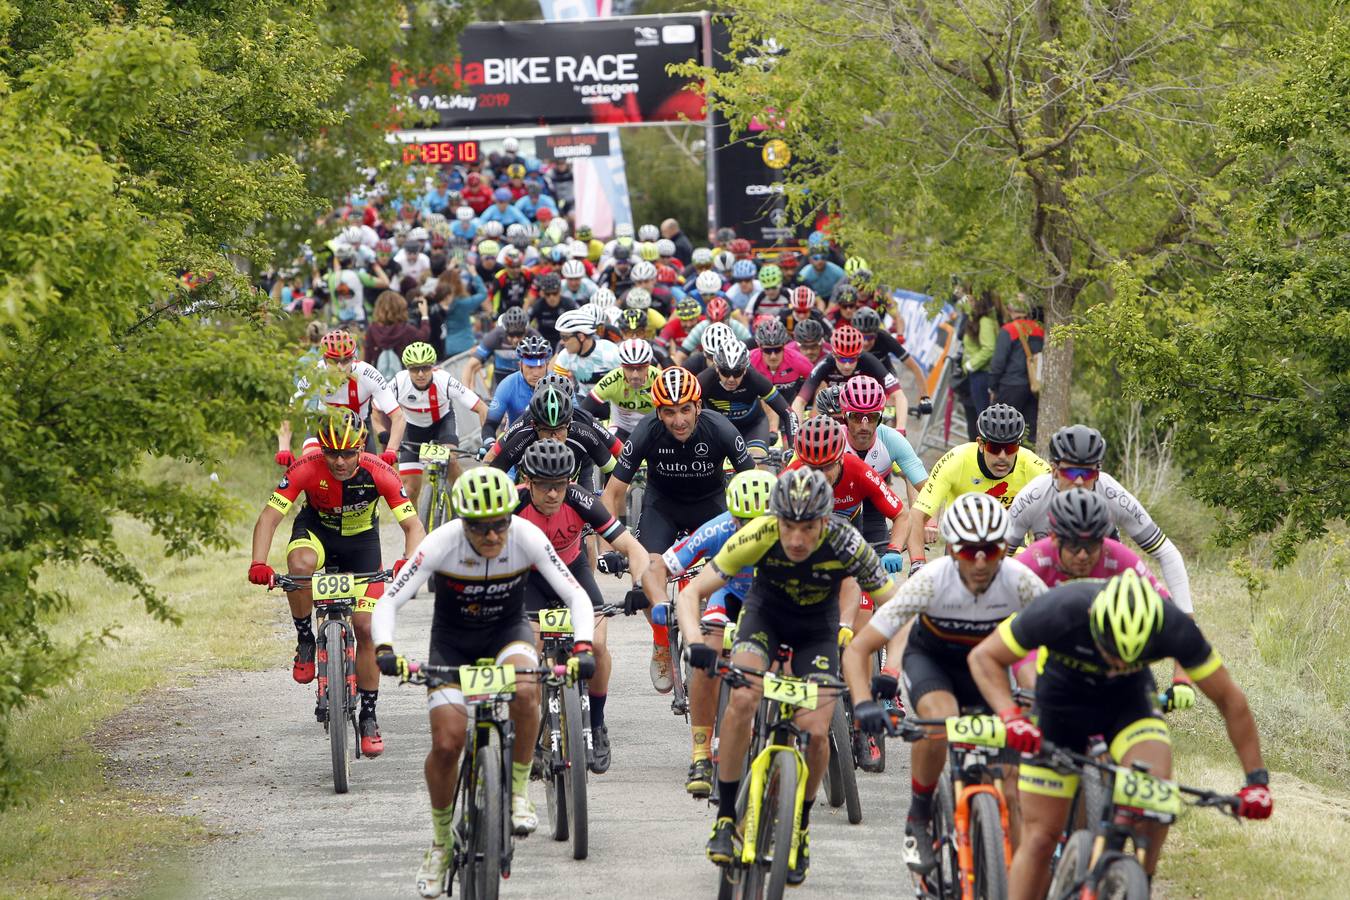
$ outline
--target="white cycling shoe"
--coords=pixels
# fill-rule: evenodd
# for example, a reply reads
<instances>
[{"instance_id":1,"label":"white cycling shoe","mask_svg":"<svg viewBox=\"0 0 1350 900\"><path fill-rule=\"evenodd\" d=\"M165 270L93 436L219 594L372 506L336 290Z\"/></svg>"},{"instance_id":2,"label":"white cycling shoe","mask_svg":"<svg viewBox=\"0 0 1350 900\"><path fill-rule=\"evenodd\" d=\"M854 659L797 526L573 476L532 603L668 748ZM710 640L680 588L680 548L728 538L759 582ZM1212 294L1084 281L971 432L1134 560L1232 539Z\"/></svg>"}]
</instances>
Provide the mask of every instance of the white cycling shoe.
<instances>
[{"instance_id":1,"label":"white cycling shoe","mask_svg":"<svg viewBox=\"0 0 1350 900\"><path fill-rule=\"evenodd\" d=\"M534 832L538 826L538 817L534 805L526 795L513 793L511 813L513 832L516 836L526 836Z\"/></svg>"},{"instance_id":2,"label":"white cycling shoe","mask_svg":"<svg viewBox=\"0 0 1350 900\"><path fill-rule=\"evenodd\" d=\"M670 648L653 643L653 648L649 671L653 686L657 692L663 694L670 693L673 689L673 683Z\"/></svg>"},{"instance_id":3,"label":"white cycling shoe","mask_svg":"<svg viewBox=\"0 0 1350 900\"><path fill-rule=\"evenodd\" d=\"M445 891L445 881L451 859L451 850L433 843L426 852L422 864L418 871L416 885L419 896L426 898L440 897Z\"/></svg>"}]
</instances>

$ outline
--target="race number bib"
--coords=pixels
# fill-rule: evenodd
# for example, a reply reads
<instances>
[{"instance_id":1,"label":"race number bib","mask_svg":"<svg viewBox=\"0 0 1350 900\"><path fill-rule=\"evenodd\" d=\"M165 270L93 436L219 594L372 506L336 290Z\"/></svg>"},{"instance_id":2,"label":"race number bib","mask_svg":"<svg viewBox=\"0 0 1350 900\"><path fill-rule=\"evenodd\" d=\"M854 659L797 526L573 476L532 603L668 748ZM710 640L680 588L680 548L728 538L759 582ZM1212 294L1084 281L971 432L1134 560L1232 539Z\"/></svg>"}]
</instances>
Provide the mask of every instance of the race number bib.
<instances>
[{"instance_id":1,"label":"race number bib","mask_svg":"<svg viewBox=\"0 0 1350 900\"><path fill-rule=\"evenodd\" d=\"M311 582L313 597L315 601L334 601L355 599L357 595L357 586L355 577L349 573L328 573L313 575Z\"/></svg>"},{"instance_id":2,"label":"race number bib","mask_svg":"<svg viewBox=\"0 0 1350 900\"><path fill-rule=\"evenodd\" d=\"M763 681L764 697L770 700L809 710L817 708L819 684L796 678L766 674Z\"/></svg>"},{"instance_id":3,"label":"race number bib","mask_svg":"<svg viewBox=\"0 0 1350 900\"><path fill-rule=\"evenodd\" d=\"M466 701L483 700L497 695L515 693L516 673L513 665L466 665L459 667L460 687Z\"/></svg>"}]
</instances>

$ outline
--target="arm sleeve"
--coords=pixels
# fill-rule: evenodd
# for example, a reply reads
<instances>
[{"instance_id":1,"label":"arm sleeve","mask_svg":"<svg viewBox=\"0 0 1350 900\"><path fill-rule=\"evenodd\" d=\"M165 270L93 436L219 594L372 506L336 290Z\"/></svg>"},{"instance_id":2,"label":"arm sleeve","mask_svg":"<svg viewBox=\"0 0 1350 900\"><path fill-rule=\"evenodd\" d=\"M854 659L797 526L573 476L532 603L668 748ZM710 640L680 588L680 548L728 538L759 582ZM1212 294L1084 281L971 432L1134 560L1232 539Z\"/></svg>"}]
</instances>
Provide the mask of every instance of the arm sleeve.
<instances>
[{"instance_id":1,"label":"arm sleeve","mask_svg":"<svg viewBox=\"0 0 1350 900\"><path fill-rule=\"evenodd\" d=\"M526 447L533 436L533 430L528 424L522 423L513 426L497 441L496 448L497 452L492 461L491 465L496 468L507 471L518 464Z\"/></svg>"},{"instance_id":2,"label":"arm sleeve","mask_svg":"<svg viewBox=\"0 0 1350 900\"><path fill-rule=\"evenodd\" d=\"M615 468L616 462L611 451L611 443L612 437L609 432L598 425L588 423L583 426L579 436L579 441L585 447L587 454L596 465L602 473L608 473Z\"/></svg>"},{"instance_id":3,"label":"arm sleeve","mask_svg":"<svg viewBox=\"0 0 1350 900\"><path fill-rule=\"evenodd\" d=\"M1032 479L1019 491L1008 511L1009 527L1007 542L1010 547L1020 546L1028 532L1033 530L1040 510L1053 491L1053 477L1042 475Z\"/></svg>"},{"instance_id":4,"label":"arm sleeve","mask_svg":"<svg viewBox=\"0 0 1350 900\"><path fill-rule=\"evenodd\" d=\"M294 462L286 471L268 500L267 505L284 515L288 512L301 491L305 489L305 471L308 463L303 457Z\"/></svg>"},{"instance_id":5,"label":"arm sleeve","mask_svg":"<svg viewBox=\"0 0 1350 900\"><path fill-rule=\"evenodd\" d=\"M518 377L518 373L513 373L501 381L494 392L488 408L487 418L482 428L482 439L486 441L491 439L508 412L506 396L509 392L511 387L511 379Z\"/></svg>"},{"instance_id":6,"label":"arm sleeve","mask_svg":"<svg viewBox=\"0 0 1350 900\"><path fill-rule=\"evenodd\" d=\"M878 430L878 438L883 441L893 462L898 465L904 478L912 485L920 484L928 478L928 472L907 438L890 427Z\"/></svg>"},{"instance_id":7,"label":"arm sleeve","mask_svg":"<svg viewBox=\"0 0 1350 900\"><path fill-rule=\"evenodd\" d=\"M902 503L900 499L875 470L865 463L861 463L860 469L867 493L876 508L887 519L893 519L902 512Z\"/></svg>"},{"instance_id":8,"label":"arm sleeve","mask_svg":"<svg viewBox=\"0 0 1350 900\"><path fill-rule=\"evenodd\" d=\"M931 567L925 567L905 581L894 596L878 609L869 623L869 627L874 628L888 640L894 637L909 619L926 609L933 598L934 590ZM929 571L929 575L925 576L925 571Z\"/></svg>"},{"instance_id":9,"label":"arm sleeve","mask_svg":"<svg viewBox=\"0 0 1350 900\"><path fill-rule=\"evenodd\" d=\"M773 410L780 419L780 427L787 425L786 418L790 411L790 407L781 393L779 393L773 383L762 373L755 369L751 369L747 374L751 377L754 388L760 399Z\"/></svg>"},{"instance_id":10,"label":"arm sleeve","mask_svg":"<svg viewBox=\"0 0 1350 900\"><path fill-rule=\"evenodd\" d=\"M476 409L482 402L482 397L452 376L447 376L446 390L448 395L453 399L470 410Z\"/></svg>"},{"instance_id":11,"label":"arm sleeve","mask_svg":"<svg viewBox=\"0 0 1350 900\"><path fill-rule=\"evenodd\" d=\"M625 532L625 528L605 509L598 496L588 490L574 484L568 487L567 502L587 525L608 542Z\"/></svg>"},{"instance_id":12,"label":"arm sleeve","mask_svg":"<svg viewBox=\"0 0 1350 900\"><path fill-rule=\"evenodd\" d=\"M892 370L874 357L868 354L864 354L859 358L857 372L871 376L881 383L888 397L896 393L899 389L899 383Z\"/></svg>"},{"instance_id":13,"label":"arm sleeve","mask_svg":"<svg viewBox=\"0 0 1350 900\"><path fill-rule=\"evenodd\" d=\"M598 418L606 418L609 414L609 404L602 398L598 394L599 385L598 385L582 398L581 404L581 408Z\"/></svg>"},{"instance_id":14,"label":"arm sleeve","mask_svg":"<svg viewBox=\"0 0 1350 900\"><path fill-rule=\"evenodd\" d=\"M732 464L736 472L741 472L755 467L755 462L749 454L744 438L735 428L729 420L723 419L718 425L722 443L726 450L726 457Z\"/></svg>"},{"instance_id":15,"label":"arm sleeve","mask_svg":"<svg viewBox=\"0 0 1350 900\"><path fill-rule=\"evenodd\" d=\"M798 398L802 399L809 405L813 399L814 395L825 375L826 370L832 365L832 361L828 356L824 356L810 371L798 393Z\"/></svg>"},{"instance_id":16,"label":"arm sleeve","mask_svg":"<svg viewBox=\"0 0 1350 900\"><path fill-rule=\"evenodd\" d=\"M681 345L681 350L687 354L692 352L697 346L703 332L706 328L706 322L698 322L685 338Z\"/></svg>"},{"instance_id":17,"label":"arm sleeve","mask_svg":"<svg viewBox=\"0 0 1350 900\"><path fill-rule=\"evenodd\" d=\"M1190 591L1188 573L1183 557L1169 538L1164 538L1162 544L1151 554L1158 562L1172 600L1179 609L1188 614L1194 614L1193 602Z\"/></svg>"},{"instance_id":18,"label":"arm sleeve","mask_svg":"<svg viewBox=\"0 0 1350 900\"><path fill-rule=\"evenodd\" d=\"M776 516L766 515L755 520L732 535L712 559L711 564L722 578L729 581L744 568L758 562L778 541L778 522Z\"/></svg>"},{"instance_id":19,"label":"arm sleeve","mask_svg":"<svg viewBox=\"0 0 1350 900\"><path fill-rule=\"evenodd\" d=\"M417 514L413 503L407 496L397 472L386 463L377 459L370 467L376 486L398 523Z\"/></svg>"},{"instance_id":20,"label":"arm sleeve","mask_svg":"<svg viewBox=\"0 0 1350 900\"><path fill-rule=\"evenodd\" d=\"M397 397L390 383L376 370L371 377L372 383L372 394L371 399L375 408L385 415L389 415L399 408Z\"/></svg>"},{"instance_id":21,"label":"arm sleeve","mask_svg":"<svg viewBox=\"0 0 1350 900\"><path fill-rule=\"evenodd\" d=\"M411 599L428 579L445 554L451 542L450 528L436 529L424 539L400 571L399 576L377 605L372 616L372 639L374 643L392 645L394 635L397 611Z\"/></svg>"},{"instance_id":22,"label":"arm sleeve","mask_svg":"<svg viewBox=\"0 0 1350 900\"><path fill-rule=\"evenodd\" d=\"M541 530L531 524L527 544L531 561L559 597L566 599L570 608L575 632L575 640L590 642L594 637L594 618L591 600L559 557L551 543ZM517 519L512 527L517 528L529 523Z\"/></svg>"}]
</instances>

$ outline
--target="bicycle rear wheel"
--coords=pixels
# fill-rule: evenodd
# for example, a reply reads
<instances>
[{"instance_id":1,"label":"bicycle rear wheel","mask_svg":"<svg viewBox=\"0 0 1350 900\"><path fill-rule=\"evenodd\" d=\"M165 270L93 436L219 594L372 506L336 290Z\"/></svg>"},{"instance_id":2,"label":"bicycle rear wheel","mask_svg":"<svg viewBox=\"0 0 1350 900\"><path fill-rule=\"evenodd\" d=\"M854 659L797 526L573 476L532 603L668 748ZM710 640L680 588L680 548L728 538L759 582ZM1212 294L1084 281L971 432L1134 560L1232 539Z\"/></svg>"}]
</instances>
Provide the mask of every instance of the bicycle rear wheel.
<instances>
[{"instance_id":1,"label":"bicycle rear wheel","mask_svg":"<svg viewBox=\"0 0 1350 900\"><path fill-rule=\"evenodd\" d=\"M347 690L344 638L345 629L341 620L333 619L325 623L323 631L326 654L325 667L329 738L335 793L344 794L349 791L350 769L350 756L348 748L348 730L350 717Z\"/></svg>"},{"instance_id":2,"label":"bicycle rear wheel","mask_svg":"<svg viewBox=\"0 0 1350 900\"><path fill-rule=\"evenodd\" d=\"M1008 873L1004 850L1004 839L999 805L997 799L989 793L977 793L971 799L970 827L974 866L974 885L975 897L985 900L1002 900L1008 895Z\"/></svg>"},{"instance_id":3,"label":"bicycle rear wheel","mask_svg":"<svg viewBox=\"0 0 1350 900\"><path fill-rule=\"evenodd\" d=\"M574 684L564 688L562 694L562 725L563 751L567 764L564 774L568 805L573 858L579 861L588 857L587 767L579 686Z\"/></svg>"},{"instance_id":4,"label":"bicycle rear wheel","mask_svg":"<svg viewBox=\"0 0 1350 900\"><path fill-rule=\"evenodd\" d=\"M1092 851L1093 837L1089 830L1081 829L1073 832L1066 842L1054 871L1047 898L1062 898L1066 896L1076 896L1078 887L1087 876L1088 866Z\"/></svg>"},{"instance_id":5,"label":"bicycle rear wheel","mask_svg":"<svg viewBox=\"0 0 1350 900\"><path fill-rule=\"evenodd\" d=\"M842 702L836 701L829 732L832 759L837 759L840 788L850 824L861 824L863 817L860 795L858 791L856 770L850 731Z\"/></svg>"},{"instance_id":6,"label":"bicycle rear wheel","mask_svg":"<svg viewBox=\"0 0 1350 900\"><path fill-rule=\"evenodd\" d=\"M955 833L954 792L950 769L945 766L938 783L936 803L934 804L932 826L935 849L938 865L935 871L928 877L937 881L940 896L946 896L948 892L959 891L959 864L956 844L952 837Z\"/></svg>"},{"instance_id":7,"label":"bicycle rear wheel","mask_svg":"<svg viewBox=\"0 0 1350 900\"><path fill-rule=\"evenodd\" d=\"M768 858L766 896L770 900L780 900L786 888L790 850L793 837L795 802L798 773L795 756L787 753L776 753L770 771L761 810L760 828L756 852L759 861Z\"/></svg>"},{"instance_id":8,"label":"bicycle rear wheel","mask_svg":"<svg viewBox=\"0 0 1350 900\"><path fill-rule=\"evenodd\" d=\"M502 756L495 740L489 738L478 746L475 756L475 776L470 787L472 801L466 811L469 841L466 864L461 875L461 891L466 900L496 900L499 888L506 814L502 769Z\"/></svg>"}]
</instances>

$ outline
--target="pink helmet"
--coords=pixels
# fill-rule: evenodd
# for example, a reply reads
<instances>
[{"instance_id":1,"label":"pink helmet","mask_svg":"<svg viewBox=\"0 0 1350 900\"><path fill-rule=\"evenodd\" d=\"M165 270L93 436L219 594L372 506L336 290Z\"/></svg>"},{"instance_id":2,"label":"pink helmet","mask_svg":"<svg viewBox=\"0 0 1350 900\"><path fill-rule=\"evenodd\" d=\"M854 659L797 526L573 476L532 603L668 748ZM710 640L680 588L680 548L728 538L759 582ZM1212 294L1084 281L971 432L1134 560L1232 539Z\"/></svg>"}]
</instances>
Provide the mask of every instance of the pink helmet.
<instances>
[{"instance_id":1,"label":"pink helmet","mask_svg":"<svg viewBox=\"0 0 1350 900\"><path fill-rule=\"evenodd\" d=\"M846 382L840 394L840 406L845 412L872 413L880 411L885 405L886 395L882 385L873 377L865 375L856 375Z\"/></svg>"}]
</instances>

